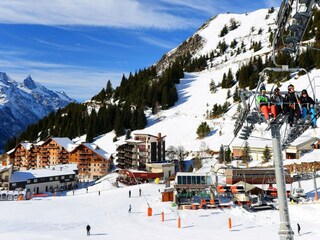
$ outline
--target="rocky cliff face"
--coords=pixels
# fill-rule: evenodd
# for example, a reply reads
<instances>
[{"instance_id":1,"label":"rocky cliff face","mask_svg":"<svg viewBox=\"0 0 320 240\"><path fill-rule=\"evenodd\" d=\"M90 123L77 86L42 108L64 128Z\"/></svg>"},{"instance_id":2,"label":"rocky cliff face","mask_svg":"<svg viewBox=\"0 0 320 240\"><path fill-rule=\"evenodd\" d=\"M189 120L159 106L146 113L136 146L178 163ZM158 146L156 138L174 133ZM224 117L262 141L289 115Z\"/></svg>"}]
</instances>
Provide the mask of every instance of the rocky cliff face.
<instances>
[{"instance_id":1,"label":"rocky cliff face","mask_svg":"<svg viewBox=\"0 0 320 240\"><path fill-rule=\"evenodd\" d=\"M203 38L197 34L196 34L189 38L177 47L164 55L162 57L156 64L157 72L161 72L162 71L168 66L174 62L178 57L183 56L188 53L192 55L203 46Z\"/></svg>"}]
</instances>

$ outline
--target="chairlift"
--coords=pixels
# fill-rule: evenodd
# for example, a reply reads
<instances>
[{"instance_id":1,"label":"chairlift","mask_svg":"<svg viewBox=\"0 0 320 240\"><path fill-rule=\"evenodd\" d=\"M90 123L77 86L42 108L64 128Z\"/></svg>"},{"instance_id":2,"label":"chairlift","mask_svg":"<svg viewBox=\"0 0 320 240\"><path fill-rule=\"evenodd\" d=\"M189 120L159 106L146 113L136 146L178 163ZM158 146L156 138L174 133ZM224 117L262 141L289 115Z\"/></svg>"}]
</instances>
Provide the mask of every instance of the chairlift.
<instances>
[{"instance_id":1,"label":"chairlift","mask_svg":"<svg viewBox=\"0 0 320 240\"><path fill-rule=\"evenodd\" d=\"M273 43L273 60L276 67L270 67L263 69L259 76L259 80L255 91L248 92L240 91L240 96L243 108L241 110L238 118L235 124L234 133L235 138L240 131L240 135L239 138L244 140L248 139L253 129L255 124L263 122L264 118L261 114L259 104L257 101L257 94L264 81L265 74L268 72L282 72L295 73L304 72L308 78L309 84L306 88L316 102L316 114L315 118L319 118L319 111L315 93L315 89L311 81L309 73L303 68L291 68L287 65L280 65L275 62L275 53L276 45L279 45L279 39L283 38L282 34L288 22L293 9L294 0L283 0L277 17L277 28L274 36L275 36ZM295 7L296 13L293 14L296 21L288 27L290 36L285 36L287 37L283 42L284 46L282 50L286 49L290 52L296 54L302 38L312 15L312 7L316 1L313 0L308 0L304 1L296 2L297 6ZM282 147L286 147L310 127L312 123L310 115L305 118L298 121L295 127L289 129L288 124L286 124L286 116L282 113L279 117L275 118L271 123L281 125ZM248 100L252 96L251 104L247 102L244 95L248 96ZM275 83L271 89L270 95L272 94L275 87ZM266 130L270 130L270 124L269 125ZM302 4L306 9L301 8ZM300 94L297 90L296 93Z\"/></svg>"}]
</instances>

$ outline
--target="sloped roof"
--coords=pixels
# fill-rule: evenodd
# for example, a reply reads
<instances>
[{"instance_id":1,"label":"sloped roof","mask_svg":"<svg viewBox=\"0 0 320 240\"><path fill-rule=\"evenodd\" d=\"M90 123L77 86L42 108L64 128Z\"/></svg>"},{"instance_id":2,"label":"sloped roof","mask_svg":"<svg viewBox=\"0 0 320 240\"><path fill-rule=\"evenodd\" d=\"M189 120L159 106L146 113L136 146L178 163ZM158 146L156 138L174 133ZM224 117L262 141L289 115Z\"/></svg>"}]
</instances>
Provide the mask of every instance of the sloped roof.
<instances>
[{"instance_id":1,"label":"sloped roof","mask_svg":"<svg viewBox=\"0 0 320 240\"><path fill-rule=\"evenodd\" d=\"M59 146L63 147L66 151L70 152L75 149L78 145L79 144L76 144L71 140L69 138L53 137L54 138L50 138L45 141L40 143L39 141L38 145L42 145L46 143L51 140L55 141Z\"/></svg>"},{"instance_id":2,"label":"sloped roof","mask_svg":"<svg viewBox=\"0 0 320 240\"><path fill-rule=\"evenodd\" d=\"M48 169L39 169L23 171L14 171L10 179L10 183L15 182L24 182L30 179L32 179L44 177L53 177L58 176L75 174L76 173L72 170L68 169L56 169L54 170L50 168Z\"/></svg>"},{"instance_id":3,"label":"sloped roof","mask_svg":"<svg viewBox=\"0 0 320 240\"><path fill-rule=\"evenodd\" d=\"M56 142L65 149L69 152L70 152L79 145L77 144L76 144L68 138L52 138L52 140Z\"/></svg>"},{"instance_id":4,"label":"sloped roof","mask_svg":"<svg viewBox=\"0 0 320 240\"><path fill-rule=\"evenodd\" d=\"M25 142L21 143L21 144L26 150L30 150L33 145L33 143Z\"/></svg>"},{"instance_id":5,"label":"sloped roof","mask_svg":"<svg viewBox=\"0 0 320 240\"><path fill-rule=\"evenodd\" d=\"M100 147L95 144L91 143L82 143L82 145L83 145L90 149L97 154L106 159L109 159L111 155L107 152L102 149L98 148Z\"/></svg>"}]
</instances>

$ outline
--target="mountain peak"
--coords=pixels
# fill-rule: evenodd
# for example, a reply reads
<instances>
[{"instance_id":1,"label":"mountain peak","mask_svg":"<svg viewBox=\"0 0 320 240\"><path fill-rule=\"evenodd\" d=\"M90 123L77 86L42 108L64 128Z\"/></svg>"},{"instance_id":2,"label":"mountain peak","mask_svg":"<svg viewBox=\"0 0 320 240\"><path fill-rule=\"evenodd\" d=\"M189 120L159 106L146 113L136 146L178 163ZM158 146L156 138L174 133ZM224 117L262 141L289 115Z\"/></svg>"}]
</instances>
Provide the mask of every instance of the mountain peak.
<instances>
[{"instance_id":1,"label":"mountain peak","mask_svg":"<svg viewBox=\"0 0 320 240\"><path fill-rule=\"evenodd\" d=\"M0 82L7 83L8 83L8 82L10 79L6 73L4 72L0 72Z\"/></svg>"},{"instance_id":2,"label":"mountain peak","mask_svg":"<svg viewBox=\"0 0 320 240\"><path fill-rule=\"evenodd\" d=\"M31 90L36 88L36 84L35 83L31 77L29 74L27 78L23 80L23 86L24 86L29 89Z\"/></svg>"}]
</instances>

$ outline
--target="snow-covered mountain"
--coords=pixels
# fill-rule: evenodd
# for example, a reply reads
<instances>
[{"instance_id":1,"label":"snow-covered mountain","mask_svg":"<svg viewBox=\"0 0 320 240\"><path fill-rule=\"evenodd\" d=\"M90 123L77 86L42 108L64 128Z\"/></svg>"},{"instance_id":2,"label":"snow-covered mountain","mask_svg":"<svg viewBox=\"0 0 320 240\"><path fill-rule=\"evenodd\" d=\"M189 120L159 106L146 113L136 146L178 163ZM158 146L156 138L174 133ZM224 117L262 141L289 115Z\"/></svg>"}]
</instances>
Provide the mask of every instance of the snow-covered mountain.
<instances>
[{"instance_id":1,"label":"snow-covered mountain","mask_svg":"<svg viewBox=\"0 0 320 240\"><path fill-rule=\"evenodd\" d=\"M29 76L20 83L10 78L6 73L0 72L0 149L2 149L7 139L21 132L30 124L34 123L50 113L64 107L71 102L75 101L67 96L64 92L59 93L49 90L40 84L36 82Z\"/></svg>"},{"instance_id":2,"label":"snow-covered mountain","mask_svg":"<svg viewBox=\"0 0 320 240\"><path fill-rule=\"evenodd\" d=\"M234 103L232 96L238 83L229 89L218 88L214 94L210 90L210 84L213 80L216 85L222 82L223 75L228 73L230 68L235 77L237 71L243 64L247 64L253 57L261 56L263 60L272 54L272 48L269 39L270 35L276 27L275 22L278 11L271 12L267 9L262 9L250 13L240 14L221 14L211 19L200 28L194 35L166 54L155 64L160 72L178 57L190 52L194 58L214 52L215 57L207 62L208 67L204 71L186 73L184 78L176 85L179 97L178 102L170 109L161 111L154 115L148 110L148 125L145 129L136 131L155 135L159 132L166 136L166 146L182 146L188 151L197 151L207 148L218 151L221 145L228 145L233 141L245 142L239 139L233 140L234 123L237 117L237 109L238 103ZM289 81L282 83L281 90L286 92L288 84L293 83L298 91L309 87L308 75L300 76L294 73ZM207 112L212 110L214 104L222 105L227 101L231 104L229 111L220 118L212 119L207 119ZM113 142L114 133L108 133L96 139L95 143L111 153L117 148ZM263 132L267 125L257 124L252 135L256 136L253 141L268 141L262 145L271 144L270 132ZM202 139L198 139L196 132L198 127L202 122L207 122L211 129L210 135ZM223 54L219 54L219 42L225 42L228 46ZM310 74L310 80L320 74L320 70L312 70ZM253 43L261 43L260 49L255 51L253 47ZM222 29L227 25L228 31L225 35L221 36ZM273 84L267 84L267 91L272 90ZM237 44L231 48L232 42ZM228 98L228 90L232 95ZM229 27L234 24L233 28Z\"/></svg>"}]
</instances>

